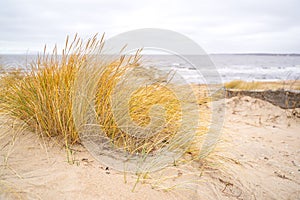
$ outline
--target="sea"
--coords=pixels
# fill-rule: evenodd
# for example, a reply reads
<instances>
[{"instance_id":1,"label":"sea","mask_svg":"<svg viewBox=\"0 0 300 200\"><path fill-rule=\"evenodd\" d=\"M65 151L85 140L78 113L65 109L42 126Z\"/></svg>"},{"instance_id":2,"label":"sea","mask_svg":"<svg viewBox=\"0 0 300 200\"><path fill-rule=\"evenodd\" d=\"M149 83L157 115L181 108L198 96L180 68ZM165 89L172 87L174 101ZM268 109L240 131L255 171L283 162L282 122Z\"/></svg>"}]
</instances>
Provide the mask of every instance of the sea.
<instances>
[{"instance_id":1,"label":"sea","mask_svg":"<svg viewBox=\"0 0 300 200\"><path fill-rule=\"evenodd\" d=\"M256 81L272 81L295 80L300 80L300 54L211 54L204 57L198 56L189 56L161 55L143 55L142 60L142 66L144 63L147 68L155 68L166 72L173 71L179 74L189 83L205 83L210 82L207 80L214 80L216 83L221 82L228 82L233 80ZM2 55L0 57L0 69L22 68L26 68L38 57L34 55Z\"/></svg>"}]
</instances>

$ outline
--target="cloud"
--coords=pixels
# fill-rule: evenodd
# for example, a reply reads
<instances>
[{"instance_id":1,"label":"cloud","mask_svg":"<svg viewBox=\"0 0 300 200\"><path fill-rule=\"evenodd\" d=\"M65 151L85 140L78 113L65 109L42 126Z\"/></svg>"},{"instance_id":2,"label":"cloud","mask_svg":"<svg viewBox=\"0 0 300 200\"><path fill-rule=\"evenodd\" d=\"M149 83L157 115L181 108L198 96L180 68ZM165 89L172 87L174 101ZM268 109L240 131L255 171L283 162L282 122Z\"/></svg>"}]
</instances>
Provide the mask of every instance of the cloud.
<instances>
[{"instance_id":1,"label":"cloud","mask_svg":"<svg viewBox=\"0 0 300 200\"><path fill-rule=\"evenodd\" d=\"M19 0L0 1L0 53L10 53L23 52L27 50L36 51L43 49L45 43L52 45L56 43L63 44L66 35L78 33L84 37L90 36L97 32L101 33L105 32L108 37L113 36L119 33L139 28L163 28L177 31L193 39L209 52L275 52L279 53L290 52L300 52L300 42L298 38L300 34L300 26L298 21L300 14L297 10L300 6L300 2L296 0L264 0L248 0L244 1L232 0L223 1L219 0L194 0L188 1L180 0L168 1L164 0L142 1L138 0L128 1L105 0L99 1L90 0L84 1L76 0L70 1L48 0L44 1L34 0L23 1Z\"/></svg>"}]
</instances>

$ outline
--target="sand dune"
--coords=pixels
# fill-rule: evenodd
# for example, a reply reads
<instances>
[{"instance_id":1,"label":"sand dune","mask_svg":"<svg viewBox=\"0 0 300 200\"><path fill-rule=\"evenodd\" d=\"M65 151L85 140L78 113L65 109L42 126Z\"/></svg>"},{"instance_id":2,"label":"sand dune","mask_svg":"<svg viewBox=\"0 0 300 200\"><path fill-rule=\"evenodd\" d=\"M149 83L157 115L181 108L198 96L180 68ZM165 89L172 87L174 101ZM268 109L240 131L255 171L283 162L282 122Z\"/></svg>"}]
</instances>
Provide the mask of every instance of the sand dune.
<instances>
[{"instance_id":1,"label":"sand dune","mask_svg":"<svg viewBox=\"0 0 300 200\"><path fill-rule=\"evenodd\" d=\"M39 138L33 133L29 131L18 132L10 126L14 123L5 117L1 117L0 164L0 199L144 199L274 199L300 199L300 109L284 110L267 102L249 97L234 97L226 101L226 117L222 139L215 151L207 160L208 164L204 168L192 162L190 167L172 169L178 172L178 177L171 181L188 181L193 178L199 179L197 183L193 185L192 190L185 190L181 188L175 188L169 191L153 189L150 184L138 184L134 192L131 191L136 181L136 176L122 173L107 168L97 161L80 145L76 145L73 150L73 164L68 163L64 147L58 144L53 140ZM189 173L189 168L194 172L198 170L198 176L195 172L190 176L183 176ZM201 177L199 174L202 168Z\"/></svg>"}]
</instances>

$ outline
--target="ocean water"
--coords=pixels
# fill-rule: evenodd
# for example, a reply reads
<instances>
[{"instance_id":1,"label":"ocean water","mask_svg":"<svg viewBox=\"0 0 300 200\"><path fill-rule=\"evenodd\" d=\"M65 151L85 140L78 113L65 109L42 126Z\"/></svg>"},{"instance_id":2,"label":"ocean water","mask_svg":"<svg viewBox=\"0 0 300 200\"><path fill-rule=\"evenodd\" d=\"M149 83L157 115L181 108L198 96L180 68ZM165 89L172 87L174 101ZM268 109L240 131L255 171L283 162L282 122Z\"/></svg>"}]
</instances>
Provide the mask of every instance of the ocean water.
<instances>
[{"instance_id":1,"label":"ocean water","mask_svg":"<svg viewBox=\"0 0 300 200\"><path fill-rule=\"evenodd\" d=\"M160 65L160 68L172 68L187 78L188 82L199 83L203 83L207 79L220 80L224 83L234 80L255 81L269 81L292 80L300 80L300 55L251 55L241 54L237 55L219 54L216 54L208 56L212 63L213 64L207 64L206 58L204 59L199 58L194 60L193 64L196 64L201 70L199 76L199 70L194 69L198 67L193 67L188 61L179 57L171 56L149 56L149 60L154 60L154 63Z\"/></svg>"},{"instance_id":2,"label":"ocean water","mask_svg":"<svg viewBox=\"0 0 300 200\"><path fill-rule=\"evenodd\" d=\"M267 54L256 55L250 54L214 54L204 58L202 60L201 57L186 56L186 59L178 56L170 55L143 55L143 62L147 68L148 67L158 69L166 72L173 71L179 74L188 82L193 83L203 83L212 82L206 80L211 80L217 82L227 82L233 80L258 81L268 81L291 80L300 80L300 55L287 55L279 54L281 55ZM32 55L0 55L0 67L5 69L14 68L24 68L29 65L37 57ZM201 69L200 71L195 69Z\"/></svg>"}]
</instances>

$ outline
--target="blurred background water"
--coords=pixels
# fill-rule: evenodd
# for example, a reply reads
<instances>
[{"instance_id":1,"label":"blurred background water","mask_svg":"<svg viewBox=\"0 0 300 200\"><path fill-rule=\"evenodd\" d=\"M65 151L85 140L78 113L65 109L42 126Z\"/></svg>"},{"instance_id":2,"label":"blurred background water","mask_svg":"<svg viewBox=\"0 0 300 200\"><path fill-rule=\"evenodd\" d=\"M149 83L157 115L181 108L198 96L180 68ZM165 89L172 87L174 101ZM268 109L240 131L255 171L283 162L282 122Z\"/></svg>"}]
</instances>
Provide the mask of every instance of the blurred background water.
<instances>
[{"instance_id":1,"label":"blurred background water","mask_svg":"<svg viewBox=\"0 0 300 200\"><path fill-rule=\"evenodd\" d=\"M204 70L199 72L190 64L189 60L185 60L178 56L170 55L143 55L143 62L149 67L151 67L165 71L169 71L171 70L175 71L185 78L187 82L194 83L206 83L205 79L209 78L222 81L223 82L227 82L233 80L256 81L268 81L291 80L300 80L300 55L296 54L296 55L281 54L277 55L271 54L262 54L258 55L248 54L213 54L208 56L213 65L208 65L200 59L196 60L195 64ZM24 68L28 67L38 56L30 55L0 55L0 69ZM201 72L208 72L210 71L214 71L213 76L208 77ZM218 75L220 77L212 77Z\"/></svg>"}]
</instances>

